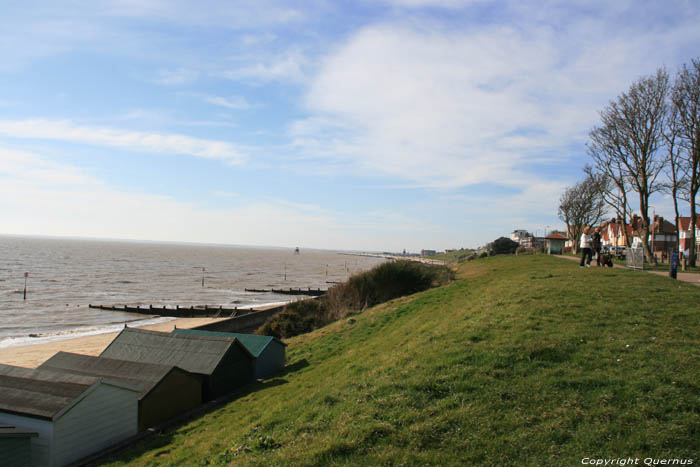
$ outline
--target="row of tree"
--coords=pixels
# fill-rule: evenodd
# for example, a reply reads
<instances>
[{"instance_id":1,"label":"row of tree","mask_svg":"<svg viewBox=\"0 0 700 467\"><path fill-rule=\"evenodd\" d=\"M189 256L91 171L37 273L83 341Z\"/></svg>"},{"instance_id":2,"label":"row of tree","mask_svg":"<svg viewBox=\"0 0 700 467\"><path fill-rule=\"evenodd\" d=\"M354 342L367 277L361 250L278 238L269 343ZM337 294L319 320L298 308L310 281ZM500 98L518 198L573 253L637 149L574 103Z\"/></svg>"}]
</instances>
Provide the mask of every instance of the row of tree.
<instances>
[{"instance_id":1,"label":"row of tree","mask_svg":"<svg viewBox=\"0 0 700 467\"><path fill-rule=\"evenodd\" d=\"M677 243L680 230L680 205L689 204L691 221L690 230L689 264L695 266L697 253L695 235L697 212L697 194L700 187L700 58L683 65L672 80L665 69L659 69L654 75L641 77L600 112L600 123L590 131L587 149L592 162L584 168L585 179L565 190L560 199L559 218L566 223L570 237L576 245L584 226L597 224L607 213L614 212L625 226L632 215L636 192L641 222L632 226L642 241L646 256L653 259L649 244L650 221L649 217L650 197L655 193L666 193L672 196L674 202ZM623 229L625 242L628 246L627 229Z\"/></svg>"}]
</instances>

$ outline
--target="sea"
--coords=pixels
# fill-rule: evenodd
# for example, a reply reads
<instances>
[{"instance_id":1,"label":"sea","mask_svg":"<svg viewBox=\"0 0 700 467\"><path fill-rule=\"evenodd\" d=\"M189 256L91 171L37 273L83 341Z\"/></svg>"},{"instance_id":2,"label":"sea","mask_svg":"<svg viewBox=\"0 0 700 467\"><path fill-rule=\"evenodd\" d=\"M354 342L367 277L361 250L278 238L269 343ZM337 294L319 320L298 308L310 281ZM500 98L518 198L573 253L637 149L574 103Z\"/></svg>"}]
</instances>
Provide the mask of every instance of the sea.
<instances>
[{"instance_id":1,"label":"sea","mask_svg":"<svg viewBox=\"0 0 700 467\"><path fill-rule=\"evenodd\" d=\"M383 258L336 251L286 248L266 248L239 246L8 236L0 236L0 349L117 331L126 324L135 327L171 320L167 317L155 317L89 308L89 304L98 305L185 306L198 305L249 308L285 303L298 298L294 296L244 291L248 289L315 288L326 289L335 283L344 281L351 275L371 268L383 262Z\"/></svg>"}]
</instances>

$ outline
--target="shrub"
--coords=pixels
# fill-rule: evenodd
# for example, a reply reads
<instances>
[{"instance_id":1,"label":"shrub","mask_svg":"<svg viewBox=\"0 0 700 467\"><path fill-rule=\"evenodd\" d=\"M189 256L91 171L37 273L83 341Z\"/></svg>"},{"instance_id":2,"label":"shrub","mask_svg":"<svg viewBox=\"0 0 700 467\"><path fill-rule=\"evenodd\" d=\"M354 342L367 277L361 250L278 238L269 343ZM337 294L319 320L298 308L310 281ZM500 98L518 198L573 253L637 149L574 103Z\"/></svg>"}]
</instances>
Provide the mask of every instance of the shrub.
<instances>
[{"instance_id":1,"label":"shrub","mask_svg":"<svg viewBox=\"0 0 700 467\"><path fill-rule=\"evenodd\" d=\"M519 243L505 237L500 237L492 242L492 251L496 254L514 254L519 245Z\"/></svg>"},{"instance_id":2,"label":"shrub","mask_svg":"<svg viewBox=\"0 0 700 467\"><path fill-rule=\"evenodd\" d=\"M404 261L399 261L380 265L368 271L354 275L345 282L332 287L325 296L318 300L304 300L286 305L280 313L268 319L264 325L258 330L258 334L271 335L280 338L289 337L307 332L341 318L352 312L357 312L395 298L415 293L447 283L454 278L454 272L447 267Z\"/></svg>"},{"instance_id":3,"label":"shrub","mask_svg":"<svg viewBox=\"0 0 700 467\"><path fill-rule=\"evenodd\" d=\"M257 334L267 335L282 338L289 337L309 332L328 323L328 311L325 300L317 300L309 299L290 303L284 306L283 310L279 313L269 318L257 332Z\"/></svg>"},{"instance_id":4,"label":"shrub","mask_svg":"<svg viewBox=\"0 0 700 467\"><path fill-rule=\"evenodd\" d=\"M330 313L336 320L350 312L359 311L390 300L399 297L419 292L446 283L454 277L453 271L445 266L437 266L414 262L398 261L380 265L368 271L354 275L342 284L336 285L328 291L327 298Z\"/></svg>"}]
</instances>

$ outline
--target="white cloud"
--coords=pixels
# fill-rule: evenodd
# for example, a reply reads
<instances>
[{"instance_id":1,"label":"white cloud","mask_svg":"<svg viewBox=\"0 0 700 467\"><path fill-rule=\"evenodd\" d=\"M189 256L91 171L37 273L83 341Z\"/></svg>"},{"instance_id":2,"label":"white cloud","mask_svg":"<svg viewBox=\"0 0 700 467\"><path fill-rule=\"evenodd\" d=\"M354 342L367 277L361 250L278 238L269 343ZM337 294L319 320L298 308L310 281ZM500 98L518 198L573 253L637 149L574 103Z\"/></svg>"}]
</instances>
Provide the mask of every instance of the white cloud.
<instances>
[{"instance_id":1,"label":"white cloud","mask_svg":"<svg viewBox=\"0 0 700 467\"><path fill-rule=\"evenodd\" d=\"M15 138L25 138L57 140L85 144L98 145L123 148L136 151L162 153L185 154L203 158L220 160L230 164L240 164L247 158L236 147L227 142L201 139L179 134L165 134L138 132L110 128L77 126L67 121L55 121L39 119L37 120L0 121L0 132Z\"/></svg>"},{"instance_id":2,"label":"white cloud","mask_svg":"<svg viewBox=\"0 0 700 467\"><path fill-rule=\"evenodd\" d=\"M597 111L639 76L678 58L678 53L700 38L698 30L691 33L683 24L671 31L630 26L615 28L609 18L581 17L557 28L538 12L535 18L521 17L518 26L473 26L460 29L409 26L396 23L370 26L353 35L323 61L311 82L305 101L311 116L289 125L289 136L303 155L345 162L360 171L374 172L437 187L457 187L487 181L523 187L534 181L533 168L545 161L564 163L571 157L571 145L583 145L588 131L597 119Z\"/></svg>"},{"instance_id":3,"label":"white cloud","mask_svg":"<svg viewBox=\"0 0 700 467\"><path fill-rule=\"evenodd\" d=\"M352 248L372 250L383 249L400 239L407 245L415 241L416 232L427 231L430 227L398 215L389 216L373 213L352 216L291 199L248 202L235 193L217 192L212 196L227 198L232 206L227 208L210 208L193 203L179 201L167 196L121 190L86 174L83 170L69 165L53 162L39 155L0 148L0 210L3 214L2 233L152 240L205 242L235 244L312 247L317 248Z\"/></svg>"},{"instance_id":4,"label":"white cloud","mask_svg":"<svg viewBox=\"0 0 700 467\"><path fill-rule=\"evenodd\" d=\"M250 105L246 99L242 96L223 97L219 96L211 96L205 98L205 101L212 104L236 110L244 110L250 108Z\"/></svg>"},{"instance_id":5,"label":"white cloud","mask_svg":"<svg viewBox=\"0 0 700 467\"><path fill-rule=\"evenodd\" d=\"M308 64L308 60L301 51L296 49L291 49L279 54L275 54L268 57L239 57L238 60L244 63L230 68L220 74L226 78L236 81L257 81L261 82L280 81L285 81L297 83L305 81L306 77L305 69Z\"/></svg>"},{"instance_id":6,"label":"white cloud","mask_svg":"<svg viewBox=\"0 0 700 467\"><path fill-rule=\"evenodd\" d=\"M396 6L416 8L417 7L430 7L453 8L461 8L480 1L485 1L483 0L387 0L387 2Z\"/></svg>"},{"instance_id":7,"label":"white cloud","mask_svg":"<svg viewBox=\"0 0 700 467\"><path fill-rule=\"evenodd\" d=\"M91 187L97 185L99 181L78 168L55 163L40 157L36 154L24 151L19 151L0 147L0 176L5 176L4 183L15 182L20 182L24 183L28 181L43 186L74 186ZM11 198L14 199L22 197L26 194L18 190Z\"/></svg>"},{"instance_id":8,"label":"white cloud","mask_svg":"<svg viewBox=\"0 0 700 467\"><path fill-rule=\"evenodd\" d=\"M179 85L191 83L199 77L199 71L181 68L176 70L160 70L157 72L157 76L154 80L155 83L166 85Z\"/></svg>"}]
</instances>

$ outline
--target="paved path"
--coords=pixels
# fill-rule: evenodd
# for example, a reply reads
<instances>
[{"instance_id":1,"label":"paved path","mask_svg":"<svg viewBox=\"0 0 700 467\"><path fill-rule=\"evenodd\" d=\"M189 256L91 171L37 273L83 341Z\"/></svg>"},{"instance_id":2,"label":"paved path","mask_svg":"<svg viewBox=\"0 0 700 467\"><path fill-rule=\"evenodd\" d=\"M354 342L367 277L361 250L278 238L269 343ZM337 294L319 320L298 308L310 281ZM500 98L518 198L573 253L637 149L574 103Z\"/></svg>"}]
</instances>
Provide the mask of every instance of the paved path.
<instances>
[{"instance_id":1,"label":"paved path","mask_svg":"<svg viewBox=\"0 0 700 467\"><path fill-rule=\"evenodd\" d=\"M680 270L677 274L677 280L679 280L690 283L700 286L700 274L694 273L680 272ZM578 262L580 262L580 258L571 256L563 255L551 255L553 256ZM661 276L668 277L668 271L655 271L647 270L647 272ZM626 268L627 267L615 263L614 267ZM590 267L596 267L595 265Z\"/></svg>"}]
</instances>

